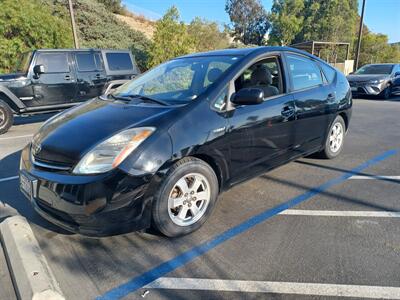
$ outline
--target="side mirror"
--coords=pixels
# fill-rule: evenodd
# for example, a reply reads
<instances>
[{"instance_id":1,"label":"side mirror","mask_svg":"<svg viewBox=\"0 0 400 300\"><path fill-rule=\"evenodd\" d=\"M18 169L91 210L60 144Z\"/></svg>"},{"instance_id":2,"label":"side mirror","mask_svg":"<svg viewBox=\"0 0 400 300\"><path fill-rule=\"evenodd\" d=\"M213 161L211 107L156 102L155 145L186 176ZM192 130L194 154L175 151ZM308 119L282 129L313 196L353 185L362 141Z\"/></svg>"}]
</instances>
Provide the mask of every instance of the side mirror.
<instances>
[{"instance_id":1,"label":"side mirror","mask_svg":"<svg viewBox=\"0 0 400 300\"><path fill-rule=\"evenodd\" d=\"M262 103L264 100L264 91L258 88L243 88L233 95L233 97L231 100L232 103L236 105L254 105Z\"/></svg>"},{"instance_id":2,"label":"side mirror","mask_svg":"<svg viewBox=\"0 0 400 300\"><path fill-rule=\"evenodd\" d=\"M45 73L44 66L42 65L35 65L33 69L33 72L36 77L38 77L42 74Z\"/></svg>"},{"instance_id":3,"label":"side mirror","mask_svg":"<svg viewBox=\"0 0 400 300\"><path fill-rule=\"evenodd\" d=\"M356 72L350 72L349 75L352 75Z\"/></svg>"}]
</instances>

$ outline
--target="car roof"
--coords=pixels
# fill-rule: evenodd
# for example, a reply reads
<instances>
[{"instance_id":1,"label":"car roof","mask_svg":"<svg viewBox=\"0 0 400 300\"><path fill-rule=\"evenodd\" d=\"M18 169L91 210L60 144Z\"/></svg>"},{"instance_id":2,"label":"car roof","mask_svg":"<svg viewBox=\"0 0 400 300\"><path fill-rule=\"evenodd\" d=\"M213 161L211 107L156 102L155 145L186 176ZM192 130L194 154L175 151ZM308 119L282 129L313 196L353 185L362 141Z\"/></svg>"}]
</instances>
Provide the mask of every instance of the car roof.
<instances>
[{"instance_id":1,"label":"car roof","mask_svg":"<svg viewBox=\"0 0 400 300\"><path fill-rule=\"evenodd\" d=\"M206 56L223 56L227 55L236 56L245 56L252 53L263 53L279 51L289 51L294 52L316 58L309 53L295 48L278 46L258 46L260 47L242 48L238 48L226 49L216 50L205 52L193 53L178 57L179 58L197 57Z\"/></svg>"},{"instance_id":2,"label":"car roof","mask_svg":"<svg viewBox=\"0 0 400 300\"><path fill-rule=\"evenodd\" d=\"M81 52L100 51L111 51L126 52L130 52L130 50L126 49L105 49L93 48L77 49L73 49L68 48L64 49L37 49L33 51L40 52L79 52L77 51Z\"/></svg>"},{"instance_id":3,"label":"car roof","mask_svg":"<svg viewBox=\"0 0 400 300\"><path fill-rule=\"evenodd\" d=\"M399 63L376 63L372 64L365 64L364 66L379 65L396 65Z\"/></svg>"}]
</instances>

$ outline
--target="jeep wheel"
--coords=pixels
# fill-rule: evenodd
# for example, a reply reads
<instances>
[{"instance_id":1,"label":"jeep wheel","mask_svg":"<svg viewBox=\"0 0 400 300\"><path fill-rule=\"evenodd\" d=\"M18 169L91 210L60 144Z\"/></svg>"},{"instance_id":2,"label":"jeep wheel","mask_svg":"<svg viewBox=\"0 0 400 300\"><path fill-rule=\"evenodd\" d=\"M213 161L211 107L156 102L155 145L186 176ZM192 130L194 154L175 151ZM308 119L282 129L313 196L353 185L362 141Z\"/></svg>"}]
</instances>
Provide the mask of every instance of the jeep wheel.
<instances>
[{"instance_id":1,"label":"jeep wheel","mask_svg":"<svg viewBox=\"0 0 400 300\"><path fill-rule=\"evenodd\" d=\"M0 100L0 134L3 134L7 132L12 125L13 123L13 113L10 107L4 101Z\"/></svg>"}]
</instances>

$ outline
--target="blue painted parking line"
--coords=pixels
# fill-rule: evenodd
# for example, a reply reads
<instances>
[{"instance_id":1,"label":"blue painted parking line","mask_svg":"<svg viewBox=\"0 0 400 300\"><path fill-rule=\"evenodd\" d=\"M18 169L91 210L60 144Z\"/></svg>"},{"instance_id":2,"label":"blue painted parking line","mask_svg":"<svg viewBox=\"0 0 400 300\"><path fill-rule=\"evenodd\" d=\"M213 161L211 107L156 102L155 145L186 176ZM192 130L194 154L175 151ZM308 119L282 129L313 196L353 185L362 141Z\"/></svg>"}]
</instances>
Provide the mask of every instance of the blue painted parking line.
<instances>
[{"instance_id":1,"label":"blue painted parking line","mask_svg":"<svg viewBox=\"0 0 400 300\"><path fill-rule=\"evenodd\" d=\"M99 300L108 299L112 300L122 298L174 270L181 267L223 243L276 215L285 210L293 207L319 194L333 186L337 185L370 166L382 161L398 153L399 150L389 150L367 161L338 177L330 180L319 186L311 189L306 192L283 203L273 208L254 216L207 241L202 243L159 265L123 284L114 288L97 298Z\"/></svg>"}]
</instances>

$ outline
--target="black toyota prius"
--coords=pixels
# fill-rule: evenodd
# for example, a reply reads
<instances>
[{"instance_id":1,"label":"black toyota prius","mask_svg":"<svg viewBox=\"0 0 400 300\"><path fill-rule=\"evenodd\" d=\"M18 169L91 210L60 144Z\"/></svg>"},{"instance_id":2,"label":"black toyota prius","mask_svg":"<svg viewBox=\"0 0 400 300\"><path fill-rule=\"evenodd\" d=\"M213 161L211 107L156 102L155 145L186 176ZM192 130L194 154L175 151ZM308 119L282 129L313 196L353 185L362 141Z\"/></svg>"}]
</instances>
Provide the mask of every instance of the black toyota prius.
<instances>
[{"instance_id":1,"label":"black toyota prius","mask_svg":"<svg viewBox=\"0 0 400 300\"><path fill-rule=\"evenodd\" d=\"M198 229L210 216L220 193L234 185L298 158L315 153L324 158L335 158L341 151L351 115L352 100L350 88L345 76L318 58L298 50L285 47L259 47L255 48L220 50L183 56L161 64L110 93L63 112L48 120L22 152L20 167L20 188L41 216L67 230L91 236L111 235L153 227L169 237L184 235Z\"/></svg>"}]
</instances>

